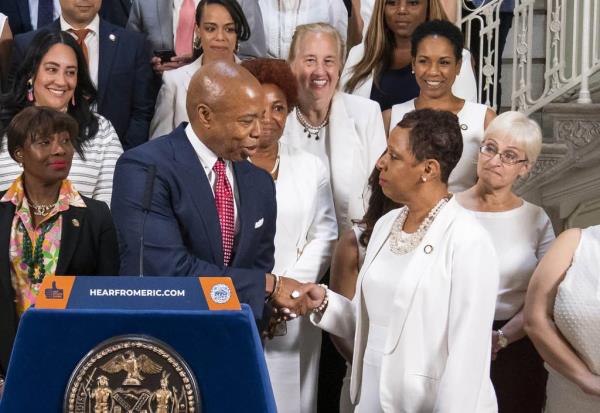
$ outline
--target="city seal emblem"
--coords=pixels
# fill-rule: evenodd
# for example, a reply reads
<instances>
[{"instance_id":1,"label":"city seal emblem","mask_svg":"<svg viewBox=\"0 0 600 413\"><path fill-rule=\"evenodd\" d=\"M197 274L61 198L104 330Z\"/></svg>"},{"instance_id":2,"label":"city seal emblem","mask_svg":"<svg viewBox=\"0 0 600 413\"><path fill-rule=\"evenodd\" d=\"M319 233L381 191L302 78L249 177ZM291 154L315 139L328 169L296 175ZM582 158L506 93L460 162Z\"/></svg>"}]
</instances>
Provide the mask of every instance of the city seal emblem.
<instances>
[{"instance_id":1,"label":"city seal emblem","mask_svg":"<svg viewBox=\"0 0 600 413\"><path fill-rule=\"evenodd\" d=\"M220 304L225 304L230 300L231 296L231 290L226 284L220 283L216 284L211 288L210 293L211 298L215 303Z\"/></svg>"},{"instance_id":2,"label":"city seal emblem","mask_svg":"<svg viewBox=\"0 0 600 413\"><path fill-rule=\"evenodd\" d=\"M112 338L101 343L93 349L78 363L69 380L65 395L63 412L72 413L168 413L172 412L191 413L201 413L201 400L196 380L191 370L184 360L171 348L163 342L148 336L136 335L125 335Z\"/></svg>"}]
</instances>

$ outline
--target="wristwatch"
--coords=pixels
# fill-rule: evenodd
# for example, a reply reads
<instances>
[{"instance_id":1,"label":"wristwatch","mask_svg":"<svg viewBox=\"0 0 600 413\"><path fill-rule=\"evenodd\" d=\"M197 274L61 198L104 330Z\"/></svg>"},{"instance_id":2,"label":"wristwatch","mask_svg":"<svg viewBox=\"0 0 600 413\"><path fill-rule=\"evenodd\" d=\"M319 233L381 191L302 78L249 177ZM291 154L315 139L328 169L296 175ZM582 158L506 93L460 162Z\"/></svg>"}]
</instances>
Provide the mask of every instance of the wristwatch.
<instances>
[{"instance_id":1,"label":"wristwatch","mask_svg":"<svg viewBox=\"0 0 600 413\"><path fill-rule=\"evenodd\" d=\"M498 345L503 349L507 347L509 343L508 344L508 339L500 328L497 330L498 338Z\"/></svg>"}]
</instances>

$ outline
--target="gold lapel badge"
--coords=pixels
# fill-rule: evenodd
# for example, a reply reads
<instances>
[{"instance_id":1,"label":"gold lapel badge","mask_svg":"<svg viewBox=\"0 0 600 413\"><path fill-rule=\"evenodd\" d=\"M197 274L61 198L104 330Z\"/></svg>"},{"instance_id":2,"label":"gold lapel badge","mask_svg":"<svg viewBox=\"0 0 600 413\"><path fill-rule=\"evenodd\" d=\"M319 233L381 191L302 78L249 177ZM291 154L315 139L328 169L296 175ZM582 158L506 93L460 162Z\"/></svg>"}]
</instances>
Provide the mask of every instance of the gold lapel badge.
<instances>
[{"instance_id":1,"label":"gold lapel badge","mask_svg":"<svg viewBox=\"0 0 600 413\"><path fill-rule=\"evenodd\" d=\"M72 219L71 221L73 226L76 227L80 227L80 223L78 219Z\"/></svg>"}]
</instances>

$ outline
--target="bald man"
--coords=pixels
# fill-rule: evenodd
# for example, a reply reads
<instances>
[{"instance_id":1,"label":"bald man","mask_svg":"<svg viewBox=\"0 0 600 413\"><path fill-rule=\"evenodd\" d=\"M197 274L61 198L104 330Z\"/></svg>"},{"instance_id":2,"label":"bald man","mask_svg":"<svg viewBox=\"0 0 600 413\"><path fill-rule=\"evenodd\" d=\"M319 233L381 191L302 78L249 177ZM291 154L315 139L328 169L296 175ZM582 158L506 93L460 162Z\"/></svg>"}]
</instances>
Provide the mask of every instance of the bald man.
<instances>
[{"instance_id":1,"label":"bald man","mask_svg":"<svg viewBox=\"0 0 600 413\"><path fill-rule=\"evenodd\" d=\"M171 133L125 152L118 161L115 172L111 210L118 232L121 254L121 275L135 275L143 271L144 275L183 276L231 276L241 301L250 305L257 320L262 320L265 300L274 290L275 278L270 272L274 264L274 243L276 207L274 182L269 174L245 160L256 151L265 100L259 82L240 65L224 62L204 65L192 78L189 86L186 105L190 123L183 123ZM278 290L276 303L301 313L305 310L303 300L291 298L291 292L300 286L295 280L285 279ZM143 234L143 269L140 269L140 239Z\"/></svg>"}]
</instances>

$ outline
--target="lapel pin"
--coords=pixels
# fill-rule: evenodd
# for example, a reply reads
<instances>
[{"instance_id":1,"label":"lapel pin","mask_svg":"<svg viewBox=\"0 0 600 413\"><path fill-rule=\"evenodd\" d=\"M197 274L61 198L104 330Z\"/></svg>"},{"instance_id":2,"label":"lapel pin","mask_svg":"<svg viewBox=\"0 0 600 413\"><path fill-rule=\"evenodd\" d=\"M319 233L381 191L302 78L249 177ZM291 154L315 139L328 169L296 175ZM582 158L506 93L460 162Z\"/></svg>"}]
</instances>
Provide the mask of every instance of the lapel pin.
<instances>
[{"instance_id":1,"label":"lapel pin","mask_svg":"<svg viewBox=\"0 0 600 413\"><path fill-rule=\"evenodd\" d=\"M427 254L431 254L433 250L433 246L429 244L424 247L424 252Z\"/></svg>"},{"instance_id":2,"label":"lapel pin","mask_svg":"<svg viewBox=\"0 0 600 413\"><path fill-rule=\"evenodd\" d=\"M114 42L116 41L116 36L114 34L110 34L109 37L110 40Z\"/></svg>"},{"instance_id":3,"label":"lapel pin","mask_svg":"<svg viewBox=\"0 0 600 413\"><path fill-rule=\"evenodd\" d=\"M79 227L80 225L80 224L79 220L75 219L71 219L73 220L71 221L73 226L75 227Z\"/></svg>"},{"instance_id":4,"label":"lapel pin","mask_svg":"<svg viewBox=\"0 0 600 413\"><path fill-rule=\"evenodd\" d=\"M466 124L461 124L460 127L462 130L468 130L468 125Z\"/></svg>"}]
</instances>

